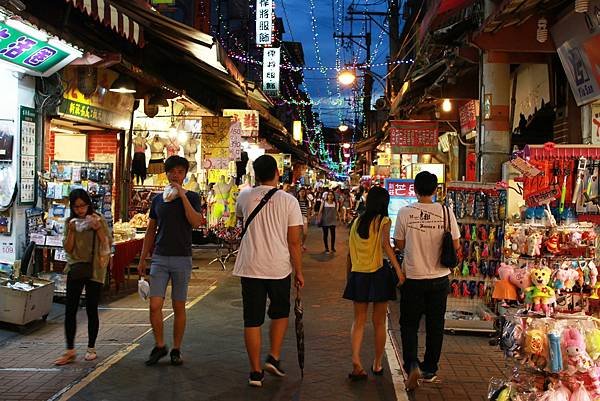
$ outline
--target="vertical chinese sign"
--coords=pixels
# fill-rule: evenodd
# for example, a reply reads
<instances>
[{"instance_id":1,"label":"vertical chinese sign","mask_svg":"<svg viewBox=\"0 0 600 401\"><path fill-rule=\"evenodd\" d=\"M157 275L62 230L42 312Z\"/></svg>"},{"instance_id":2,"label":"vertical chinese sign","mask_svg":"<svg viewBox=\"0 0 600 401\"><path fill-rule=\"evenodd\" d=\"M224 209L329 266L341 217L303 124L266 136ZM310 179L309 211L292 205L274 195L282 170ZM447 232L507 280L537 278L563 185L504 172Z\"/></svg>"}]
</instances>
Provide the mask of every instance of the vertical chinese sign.
<instances>
[{"instance_id":1,"label":"vertical chinese sign","mask_svg":"<svg viewBox=\"0 0 600 401\"><path fill-rule=\"evenodd\" d=\"M461 132L462 135L467 135L475 131L476 131L477 118L478 114L478 102L474 100L470 100L464 105L459 108L459 112Z\"/></svg>"},{"instance_id":2,"label":"vertical chinese sign","mask_svg":"<svg viewBox=\"0 0 600 401\"><path fill-rule=\"evenodd\" d=\"M20 111L20 164L19 175L20 179L19 198L19 203L23 205L26 204L34 204L35 200L36 156L36 125L37 115L36 110L28 107L21 106Z\"/></svg>"},{"instance_id":3,"label":"vertical chinese sign","mask_svg":"<svg viewBox=\"0 0 600 401\"><path fill-rule=\"evenodd\" d=\"M389 129L389 135L392 153L401 154L427 154L436 153L438 148L438 122L436 121L393 120Z\"/></svg>"},{"instance_id":4,"label":"vertical chinese sign","mask_svg":"<svg viewBox=\"0 0 600 401\"><path fill-rule=\"evenodd\" d=\"M279 91L279 78L280 56L280 48L265 48L263 55L263 91L271 95L277 95Z\"/></svg>"},{"instance_id":5,"label":"vertical chinese sign","mask_svg":"<svg viewBox=\"0 0 600 401\"><path fill-rule=\"evenodd\" d=\"M268 46L272 45L273 39L273 0L256 0L256 42L257 46Z\"/></svg>"},{"instance_id":6,"label":"vertical chinese sign","mask_svg":"<svg viewBox=\"0 0 600 401\"><path fill-rule=\"evenodd\" d=\"M229 163L231 155L230 150L231 145L230 134L230 122L231 118L227 117L202 117L202 126L203 168L207 170L208 182L216 182L221 175L228 177L228 173Z\"/></svg>"}]
</instances>

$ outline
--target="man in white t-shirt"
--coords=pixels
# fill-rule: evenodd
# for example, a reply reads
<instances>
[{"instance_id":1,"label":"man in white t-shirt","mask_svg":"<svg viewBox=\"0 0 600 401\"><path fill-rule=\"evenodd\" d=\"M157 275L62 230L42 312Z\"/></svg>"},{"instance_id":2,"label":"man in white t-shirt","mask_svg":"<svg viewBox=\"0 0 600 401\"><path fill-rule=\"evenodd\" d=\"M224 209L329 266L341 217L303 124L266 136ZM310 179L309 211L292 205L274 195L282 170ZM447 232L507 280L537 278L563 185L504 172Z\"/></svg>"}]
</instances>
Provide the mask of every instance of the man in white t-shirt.
<instances>
[{"instance_id":1,"label":"man in white t-shirt","mask_svg":"<svg viewBox=\"0 0 600 401\"><path fill-rule=\"evenodd\" d=\"M302 235L303 219L298 201L295 197L279 189L248 224L246 232L242 238L233 273L241 278L244 322L244 336L251 369L249 379L249 385L257 387L262 386L264 375L263 369L276 376L286 376L280 364L281 346L287 329L290 310L290 298L291 276L293 270L295 286L304 287L304 280L302 270ZM238 196L236 208L237 215L246 221L265 195L278 186L279 175L276 161L271 155L263 155L256 159L253 164L256 180L260 182L259 186L241 192ZM261 327L264 322L267 296L270 302L268 314L271 320L270 335L270 352L262 369L260 364L261 341Z\"/></svg>"},{"instance_id":2,"label":"man in white t-shirt","mask_svg":"<svg viewBox=\"0 0 600 401\"><path fill-rule=\"evenodd\" d=\"M432 202L437 188L437 176L428 172L420 172L415 178L414 186L418 201L400 209L397 216L394 236L396 247L405 252L402 266L407 278L401 289L400 314L400 321L404 370L409 373L406 388L414 391L422 377L423 382L433 382L437 377L438 364L441 354L443 339L444 322L449 284L448 277L451 271L440 263L441 256L442 238L444 231L444 213L442 204ZM426 347L423 363L419 361L417 353L419 323L424 314L426 319ZM459 247L460 230L453 212L448 209L446 227L450 227L455 249Z\"/></svg>"}]
</instances>

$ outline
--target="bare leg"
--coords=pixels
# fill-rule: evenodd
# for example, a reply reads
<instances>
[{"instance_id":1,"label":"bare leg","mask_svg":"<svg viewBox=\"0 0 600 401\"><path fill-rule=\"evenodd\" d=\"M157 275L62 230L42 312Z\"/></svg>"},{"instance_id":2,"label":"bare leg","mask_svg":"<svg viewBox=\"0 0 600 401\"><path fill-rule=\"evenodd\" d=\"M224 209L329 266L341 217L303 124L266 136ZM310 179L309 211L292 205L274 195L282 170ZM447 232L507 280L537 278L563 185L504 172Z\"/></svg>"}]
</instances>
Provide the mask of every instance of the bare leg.
<instances>
[{"instance_id":1,"label":"bare leg","mask_svg":"<svg viewBox=\"0 0 600 401\"><path fill-rule=\"evenodd\" d=\"M153 331L156 346L161 347L165 345L164 339L163 324L163 317L162 310L164 302L164 298L160 297L150 297L150 320Z\"/></svg>"},{"instance_id":2,"label":"bare leg","mask_svg":"<svg viewBox=\"0 0 600 401\"><path fill-rule=\"evenodd\" d=\"M244 336L246 348L250 364L251 371L255 372L257 371L262 371L260 358L261 346L261 327L244 327Z\"/></svg>"},{"instance_id":3,"label":"bare leg","mask_svg":"<svg viewBox=\"0 0 600 401\"><path fill-rule=\"evenodd\" d=\"M386 322L385 322L387 311L387 302L378 302L374 303L372 321L374 329L375 351L375 358L373 364L373 369L376 371L380 371L382 367L382 361L386 340Z\"/></svg>"},{"instance_id":4,"label":"bare leg","mask_svg":"<svg viewBox=\"0 0 600 401\"><path fill-rule=\"evenodd\" d=\"M352 355L353 373L357 374L362 372L364 370L360 358L360 354L368 308L368 303L354 302L354 320L351 331Z\"/></svg>"},{"instance_id":5,"label":"bare leg","mask_svg":"<svg viewBox=\"0 0 600 401\"><path fill-rule=\"evenodd\" d=\"M271 321L270 332L270 353L275 359L279 360L280 358L282 345L288 325L288 318L283 318L281 319L274 319Z\"/></svg>"},{"instance_id":6,"label":"bare leg","mask_svg":"<svg viewBox=\"0 0 600 401\"><path fill-rule=\"evenodd\" d=\"M174 340L173 347L175 349L180 349L185 330L186 324L186 318L185 301L177 301L173 300L172 303L174 311L173 342Z\"/></svg>"}]
</instances>

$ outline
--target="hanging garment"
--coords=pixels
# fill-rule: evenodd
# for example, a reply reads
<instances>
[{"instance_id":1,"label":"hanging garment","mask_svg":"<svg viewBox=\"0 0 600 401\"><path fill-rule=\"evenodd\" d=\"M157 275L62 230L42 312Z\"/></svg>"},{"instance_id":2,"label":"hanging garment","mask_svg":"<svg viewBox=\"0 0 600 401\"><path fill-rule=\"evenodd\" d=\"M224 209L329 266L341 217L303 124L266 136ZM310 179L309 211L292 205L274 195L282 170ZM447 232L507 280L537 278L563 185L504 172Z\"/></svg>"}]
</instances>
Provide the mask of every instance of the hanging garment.
<instances>
[{"instance_id":1,"label":"hanging garment","mask_svg":"<svg viewBox=\"0 0 600 401\"><path fill-rule=\"evenodd\" d=\"M135 177L137 185L142 185L147 175L146 158L144 152L135 152L133 156L132 164L131 169L132 177Z\"/></svg>"},{"instance_id":2,"label":"hanging garment","mask_svg":"<svg viewBox=\"0 0 600 401\"><path fill-rule=\"evenodd\" d=\"M164 159L151 159L148 166L147 170L147 174L149 175L153 175L160 174L164 172Z\"/></svg>"}]
</instances>

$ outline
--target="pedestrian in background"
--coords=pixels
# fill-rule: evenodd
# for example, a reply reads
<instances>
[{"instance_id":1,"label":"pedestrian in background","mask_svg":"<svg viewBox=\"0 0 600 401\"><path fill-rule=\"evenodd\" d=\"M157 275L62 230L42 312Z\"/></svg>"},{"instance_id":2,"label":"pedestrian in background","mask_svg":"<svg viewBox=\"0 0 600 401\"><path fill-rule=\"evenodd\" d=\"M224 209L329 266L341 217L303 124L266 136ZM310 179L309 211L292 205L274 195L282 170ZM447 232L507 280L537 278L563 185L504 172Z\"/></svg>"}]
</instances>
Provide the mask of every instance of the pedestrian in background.
<instances>
[{"instance_id":1,"label":"pedestrian in background","mask_svg":"<svg viewBox=\"0 0 600 401\"><path fill-rule=\"evenodd\" d=\"M303 251L307 251L306 245L306 241L308 233L308 224L310 217L311 213L310 202L307 197L307 192L305 188L300 188L297 197L300 208L303 218L303 228L302 243L302 247Z\"/></svg>"},{"instance_id":2,"label":"pedestrian in background","mask_svg":"<svg viewBox=\"0 0 600 401\"><path fill-rule=\"evenodd\" d=\"M328 241L329 232L331 235L331 252L336 252L335 246L336 234L336 224L338 213L338 205L335 199L335 194L331 191L329 191L326 198L321 204L318 217L318 221L323 231L323 240L325 248L325 254L330 252Z\"/></svg>"},{"instance_id":3,"label":"pedestrian in background","mask_svg":"<svg viewBox=\"0 0 600 401\"><path fill-rule=\"evenodd\" d=\"M299 288L305 286L302 270L302 236L303 218L298 201L290 194L276 189L279 181L279 174L276 161L272 156L264 155L256 159L253 164L256 179L260 182L260 186L241 192L238 197L236 208L237 215L243 218L246 230L241 240L233 274L240 277L243 303L244 333L245 344L250 364L249 385L255 387L261 387L264 379L264 369L275 376L282 377L286 375L280 363L282 345L288 325L290 309L290 298L291 276L293 271L295 284ZM271 318L270 335L270 351L263 366L261 368L261 327L264 322L267 296L270 302L267 314ZM260 204L263 208L258 210L253 219L249 221L249 217Z\"/></svg>"},{"instance_id":4,"label":"pedestrian in background","mask_svg":"<svg viewBox=\"0 0 600 401\"><path fill-rule=\"evenodd\" d=\"M363 380L367 378L367 374L363 368L360 355L362 342L369 304L373 305L372 320L375 336L375 355L371 368L373 374L379 376L383 374L382 360L386 339L386 318L388 301L396 299L396 284L394 276L394 270L400 283L404 282L405 278L391 245L390 236L391 220L388 216L389 194L383 187L372 187L368 194L364 213L353 222L349 235L348 278L343 297L353 301L354 307L354 319L351 331L352 355L353 370L348 377L353 381ZM389 262L383 260L383 252L389 257Z\"/></svg>"},{"instance_id":5,"label":"pedestrian in background","mask_svg":"<svg viewBox=\"0 0 600 401\"><path fill-rule=\"evenodd\" d=\"M55 361L55 365L64 365L75 361L76 355L74 344L77 326L76 317L83 288L86 292L86 309L88 320L88 347L84 359L88 361L95 360L97 356L95 345L99 330L98 306L106 275L112 241L112 237L108 226L104 218L99 214L94 212L92 202L88 193L82 189L74 189L69 196L70 217L66 220L63 246L67 259L67 264L64 271L67 275L66 294L65 321L66 352ZM82 273L81 269L85 269L88 273Z\"/></svg>"},{"instance_id":6,"label":"pedestrian in background","mask_svg":"<svg viewBox=\"0 0 600 401\"><path fill-rule=\"evenodd\" d=\"M197 193L185 190L182 185L189 169L189 160L174 154L165 160L164 169L171 186L176 192L176 199L164 198L162 193L154 197L149 213L149 222L138 267L138 274L143 277L146 273L146 257L153 248L153 252L150 270L150 319L155 340L155 345L145 363L148 366L156 364L159 360L168 354L168 348L165 342L162 310L167 286L170 280L172 288L171 295L174 315L173 334L173 347L170 353L171 364L177 366L183 363L181 347L186 324L186 313L185 306L192 267L192 229L201 225L203 221L200 198Z\"/></svg>"},{"instance_id":7,"label":"pedestrian in background","mask_svg":"<svg viewBox=\"0 0 600 401\"><path fill-rule=\"evenodd\" d=\"M443 342L444 319L446 310L450 270L441 264L442 237L445 230L443 204L433 202L437 187L437 176L425 171L416 175L414 185L418 201L400 209L398 213L394 234L395 244L399 250L404 250L403 266L407 279L401 289L400 314L400 322L404 368L409 374L406 386L408 390L415 390L421 379L425 382L433 382L437 377L438 364L441 354ZM420 362L417 355L419 322L424 314L426 321L426 342L424 360ZM448 216L455 249L459 247L460 231L452 210L448 210Z\"/></svg>"}]
</instances>

